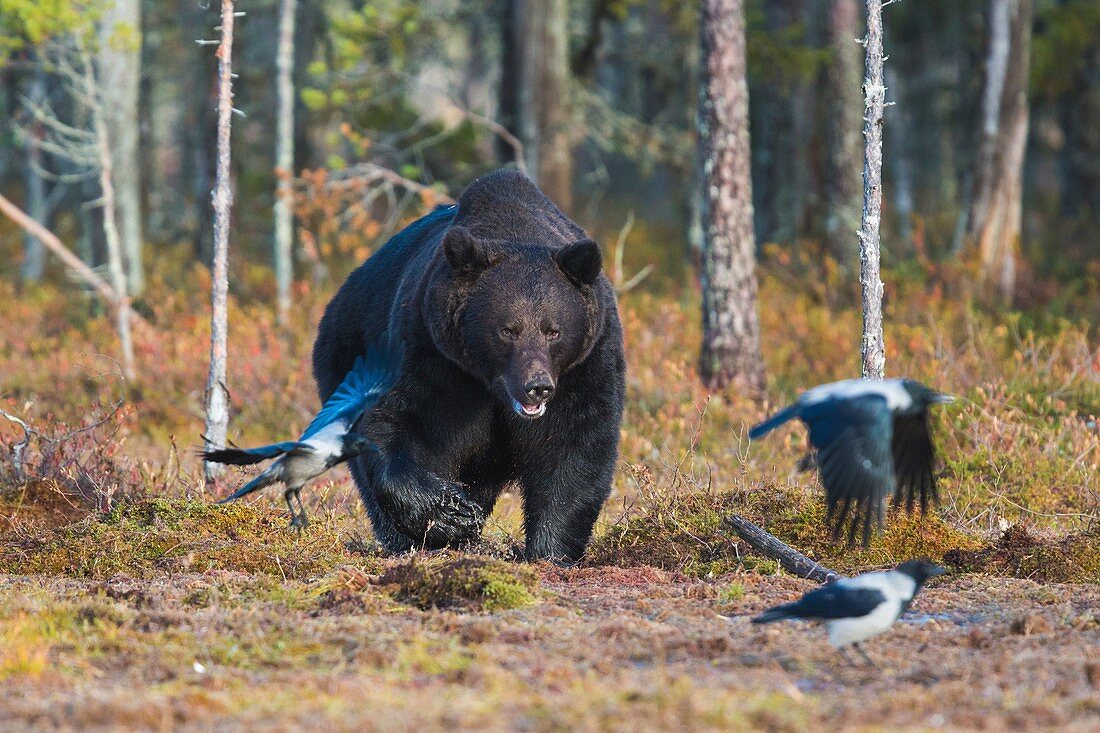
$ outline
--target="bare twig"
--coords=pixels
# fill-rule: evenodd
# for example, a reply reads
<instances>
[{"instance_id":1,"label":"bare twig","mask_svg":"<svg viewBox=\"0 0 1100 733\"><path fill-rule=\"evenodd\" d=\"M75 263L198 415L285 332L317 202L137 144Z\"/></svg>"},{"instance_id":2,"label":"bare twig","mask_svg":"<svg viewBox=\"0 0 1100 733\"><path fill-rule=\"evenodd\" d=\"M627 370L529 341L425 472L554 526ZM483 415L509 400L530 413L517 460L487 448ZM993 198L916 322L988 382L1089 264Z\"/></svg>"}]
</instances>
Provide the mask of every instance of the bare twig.
<instances>
[{"instance_id":1,"label":"bare twig","mask_svg":"<svg viewBox=\"0 0 1100 733\"><path fill-rule=\"evenodd\" d=\"M338 172L333 172L331 180L325 184L332 188L364 183L383 183L407 190L418 195L427 194L433 196L436 201L443 204L455 204L455 199L442 191L414 180L405 177L393 170L373 163L359 163Z\"/></svg>"},{"instance_id":2,"label":"bare twig","mask_svg":"<svg viewBox=\"0 0 1100 733\"><path fill-rule=\"evenodd\" d=\"M725 523L758 552L776 560L787 570L801 577L825 583L837 580L842 577L839 573L824 566L804 555L738 514L731 514L724 518Z\"/></svg>"},{"instance_id":3,"label":"bare twig","mask_svg":"<svg viewBox=\"0 0 1100 733\"><path fill-rule=\"evenodd\" d=\"M19 418L1 409L0 410L0 415L10 421L20 426L23 431L23 439L12 446L12 459L16 474L16 479L21 482L24 478L23 457L25 451L29 444L33 432L26 422Z\"/></svg>"},{"instance_id":4,"label":"bare twig","mask_svg":"<svg viewBox=\"0 0 1100 733\"><path fill-rule=\"evenodd\" d=\"M623 258L626 240L633 227L635 220L635 215L632 208L628 213L623 225L620 230L616 244L614 257L613 278L614 284L617 289L621 286L624 277L623 268Z\"/></svg>"}]
</instances>

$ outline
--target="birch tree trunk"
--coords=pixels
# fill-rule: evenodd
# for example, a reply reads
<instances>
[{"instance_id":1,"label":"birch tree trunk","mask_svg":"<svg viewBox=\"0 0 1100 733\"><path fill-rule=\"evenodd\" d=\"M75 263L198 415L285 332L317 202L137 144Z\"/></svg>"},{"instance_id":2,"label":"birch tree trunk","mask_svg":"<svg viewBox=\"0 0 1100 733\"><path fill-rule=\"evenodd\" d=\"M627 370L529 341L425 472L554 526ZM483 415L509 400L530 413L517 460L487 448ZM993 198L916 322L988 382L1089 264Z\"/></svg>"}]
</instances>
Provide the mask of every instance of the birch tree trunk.
<instances>
[{"instance_id":1,"label":"birch tree trunk","mask_svg":"<svg viewBox=\"0 0 1100 733\"><path fill-rule=\"evenodd\" d=\"M99 81L102 89L109 91L110 103L101 106L112 158L113 181L116 192L118 227L129 294L138 295L144 287L142 247L141 192L139 149L140 137L139 112L139 90L141 55L141 16L139 0L112 0L106 4L99 31Z\"/></svg>"},{"instance_id":2,"label":"birch tree trunk","mask_svg":"<svg viewBox=\"0 0 1100 733\"><path fill-rule=\"evenodd\" d=\"M826 150L824 190L826 210L825 215L825 237L828 250L845 272L852 274L857 256L857 247L852 235L860 225L860 98L859 89L861 70L860 50L858 43L860 16L857 0L831 0L827 5L825 24L827 38L832 57L825 70L825 136Z\"/></svg>"},{"instance_id":3,"label":"birch tree trunk","mask_svg":"<svg viewBox=\"0 0 1100 733\"><path fill-rule=\"evenodd\" d=\"M123 370L127 379L134 379L135 373L130 316L130 300L127 289L121 240L116 221L116 200L114 182L114 167L106 115L104 111L106 106L104 88L97 84L90 55L80 46L80 59L84 76L86 97L91 116L97 154L103 218L103 227L106 244L108 278L119 299L115 309L116 327L120 339Z\"/></svg>"},{"instance_id":4,"label":"birch tree trunk","mask_svg":"<svg viewBox=\"0 0 1100 733\"><path fill-rule=\"evenodd\" d=\"M522 142L528 173L550 199L568 213L572 207L573 162L570 129L570 74L568 48L568 4L566 0L508 0L503 30L502 76L500 98L502 124ZM500 154L508 159L512 157L501 143Z\"/></svg>"},{"instance_id":5,"label":"birch tree trunk","mask_svg":"<svg viewBox=\"0 0 1100 733\"><path fill-rule=\"evenodd\" d=\"M967 221L967 236L980 253L983 280L992 283L1002 302L1011 302L1015 290L1016 266L1022 219L1023 170L1029 123L1029 109L1027 97L1032 13L1032 0L989 0L989 46L986 61L986 76L982 99L980 140L973 176L973 191Z\"/></svg>"},{"instance_id":6,"label":"birch tree trunk","mask_svg":"<svg viewBox=\"0 0 1100 733\"><path fill-rule=\"evenodd\" d=\"M700 106L698 115L700 154L703 171L702 221L704 241L702 272L703 304L703 340L700 367L702 379L709 389L720 389L736 380L751 388L763 388L765 382L759 339L750 153L743 0L703 0L701 17Z\"/></svg>"},{"instance_id":7,"label":"birch tree trunk","mask_svg":"<svg viewBox=\"0 0 1100 733\"><path fill-rule=\"evenodd\" d=\"M276 64L277 75L276 163L278 179L275 207L275 231L274 264L277 286L278 315L280 324L285 325L291 305L291 290L293 279L292 247L293 243L293 222L291 206L291 184L290 177L293 173L294 161L294 110L295 100L293 79L295 23L297 0L282 0L279 21L279 39Z\"/></svg>"},{"instance_id":8,"label":"birch tree trunk","mask_svg":"<svg viewBox=\"0 0 1100 733\"><path fill-rule=\"evenodd\" d=\"M228 292L227 265L230 216L233 199L230 177L230 141L233 92L232 87L232 59L234 16L234 0L221 0L221 40L216 53L219 62L218 67L217 158L213 197L214 227L212 278L212 299L210 363L205 395L206 420L204 436L207 450L225 446L229 414L226 378L227 340L227 300ZM205 475L208 481L214 479L225 470L220 464L205 462Z\"/></svg>"},{"instance_id":9,"label":"birch tree trunk","mask_svg":"<svg viewBox=\"0 0 1100 733\"><path fill-rule=\"evenodd\" d=\"M862 375L866 378L882 379L884 375L885 359L882 304L883 292L880 270L881 179L883 131L885 96L882 17L882 0L867 0L868 32L865 40L866 64L863 86L864 100L864 123L863 208L859 233L860 280L862 293L863 331L861 343Z\"/></svg>"}]
</instances>

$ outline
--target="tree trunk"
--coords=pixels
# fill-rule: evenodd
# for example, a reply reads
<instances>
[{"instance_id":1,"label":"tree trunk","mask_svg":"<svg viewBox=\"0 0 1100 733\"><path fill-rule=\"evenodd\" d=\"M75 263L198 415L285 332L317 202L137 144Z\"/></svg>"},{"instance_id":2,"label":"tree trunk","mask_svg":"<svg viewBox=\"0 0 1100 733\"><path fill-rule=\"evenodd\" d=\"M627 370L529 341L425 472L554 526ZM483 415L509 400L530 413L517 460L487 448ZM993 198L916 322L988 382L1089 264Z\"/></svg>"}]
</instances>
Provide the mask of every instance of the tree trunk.
<instances>
[{"instance_id":1,"label":"tree trunk","mask_svg":"<svg viewBox=\"0 0 1100 733\"><path fill-rule=\"evenodd\" d=\"M759 341L751 179L743 0L704 0L700 25L701 34L699 134L700 156L703 167L702 221L704 236L702 276L703 298L703 339L701 359L701 376L708 389L719 389L737 380L752 388L763 388L765 381Z\"/></svg>"},{"instance_id":2,"label":"tree trunk","mask_svg":"<svg viewBox=\"0 0 1100 733\"><path fill-rule=\"evenodd\" d=\"M115 310L117 331L120 339L124 375L128 379L134 379L135 371L130 318L130 303L124 266L123 247L117 224L116 200L114 182L114 163L111 149L106 108L106 87L96 80L90 55L82 49L80 54L85 78L85 92L92 118L92 124L98 158L104 232L106 244L108 273L112 288L120 298Z\"/></svg>"},{"instance_id":3,"label":"tree trunk","mask_svg":"<svg viewBox=\"0 0 1100 733\"><path fill-rule=\"evenodd\" d=\"M112 159L113 181L116 190L118 225L129 294L139 294L143 288L141 192L139 149L140 139L139 109L141 42L141 17L139 0L114 0L106 4L99 31L99 79L102 89L110 92L110 102L102 107Z\"/></svg>"},{"instance_id":4,"label":"tree trunk","mask_svg":"<svg viewBox=\"0 0 1100 733\"><path fill-rule=\"evenodd\" d=\"M501 123L522 142L528 173L550 199L568 213L572 208L573 158L570 131L570 72L568 50L568 3L564 0L508 0L503 29L502 76L500 93ZM502 142L498 150L502 158L511 158Z\"/></svg>"},{"instance_id":5,"label":"tree trunk","mask_svg":"<svg viewBox=\"0 0 1100 733\"><path fill-rule=\"evenodd\" d=\"M1022 219L1023 168L1029 124L1027 93L1032 13L1032 0L990 0L989 37L985 85L983 91L979 147L973 175L973 191L967 222L967 236L979 249L983 280L992 283L999 297L1005 302L1011 302L1015 290L1016 266Z\"/></svg>"},{"instance_id":6,"label":"tree trunk","mask_svg":"<svg viewBox=\"0 0 1100 733\"><path fill-rule=\"evenodd\" d=\"M824 86L825 98L825 143L826 151L824 171L825 221L825 237L828 250L845 272L853 273L857 252L857 242L853 235L859 226L860 214L860 144L859 133L861 124L859 87L861 70L860 50L858 43L860 16L857 0L831 0L828 4L825 21L826 33L832 57L825 70Z\"/></svg>"},{"instance_id":7,"label":"tree trunk","mask_svg":"<svg viewBox=\"0 0 1100 733\"><path fill-rule=\"evenodd\" d=\"M277 94L276 147L277 188L275 207L275 231L274 266L277 285L278 316L280 324L285 325L291 305L291 289L293 278L292 246L293 242L293 222L291 206L291 178L294 167L294 110L295 100L293 78L295 21L297 0L282 0L279 23L279 41L277 55Z\"/></svg>"},{"instance_id":8,"label":"tree trunk","mask_svg":"<svg viewBox=\"0 0 1100 733\"><path fill-rule=\"evenodd\" d=\"M864 99L864 123L863 206L860 231L858 232L863 314L863 331L861 343L862 375L866 378L882 379L884 375L885 359L882 304L883 292L880 269L881 179L883 130L885 98L882 17L882 0L867 0L868 30L865 42L866 68L863 85Z\"/></svg>"},{"instance_id":9,"label":"tree trunk","mask_svg":"<svg viewBox=\"0 0 1100 733\"><path fill-rule=\"evenodd\" d=\"M38 223L48 227L47 217L46 183L42 176L43 166L43 155L41 147L44 132L42 122L29 120L29 128L25 132L25 150L26 156L25 167L26 203L27 213ZM45 252L42 242L30 232L24 232L24 258L21 268L21 278L23 282L33 283L41 281L45 270ZM30 75L29 87L27 96L32 105L39 107L44 106L46 94L45 72L40 68L36 68Z\"/></svg>"},{"instance_id":10,"label":"tree trunk","mask_svg":"<svg viewBox=\"0 0 1100 733\"><path fill-rule=\"evenodd\" d=\"M232 59L234 16L234 0L221 0L221 41L216 54L218 61L217 158L213 197L214 225L212 283L211 345L209 370L206 388L206 420L204 436L207 450L221 448L225 445L229 415L228 392L226 383L228 274L227 267L230 216L233 199L230 177L230 141L233 92L232 87ZM220 464L205 462L205 476L209 482L225 470Z\"/></svg>"}]
</instances>

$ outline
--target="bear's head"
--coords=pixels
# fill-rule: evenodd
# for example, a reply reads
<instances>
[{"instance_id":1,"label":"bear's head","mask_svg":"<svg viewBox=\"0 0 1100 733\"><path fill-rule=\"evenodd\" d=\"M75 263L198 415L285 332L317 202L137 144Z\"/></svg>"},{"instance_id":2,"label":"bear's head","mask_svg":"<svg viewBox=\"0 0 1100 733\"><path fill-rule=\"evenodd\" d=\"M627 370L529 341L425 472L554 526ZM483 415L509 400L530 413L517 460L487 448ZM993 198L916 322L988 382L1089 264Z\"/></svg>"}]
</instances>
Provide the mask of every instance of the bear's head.
<instances>
[{"instance_id":1,"label":"bear's head","mask_svg":"<svg viewBox=\"0 0 1100 733\"><path fill-rule=\"evenodd\" d=\"M561 247L480 240L460 225L452 225L443 237L444 275L437 279L428 300L427 319L438 347L459 366L476 377L515 414L531 420L542 416L553 398L561 375L588 356L601 330L603 315L595 289L602 270L602 259L598 244L586 238Z\"/></svg>"}]
</instances>

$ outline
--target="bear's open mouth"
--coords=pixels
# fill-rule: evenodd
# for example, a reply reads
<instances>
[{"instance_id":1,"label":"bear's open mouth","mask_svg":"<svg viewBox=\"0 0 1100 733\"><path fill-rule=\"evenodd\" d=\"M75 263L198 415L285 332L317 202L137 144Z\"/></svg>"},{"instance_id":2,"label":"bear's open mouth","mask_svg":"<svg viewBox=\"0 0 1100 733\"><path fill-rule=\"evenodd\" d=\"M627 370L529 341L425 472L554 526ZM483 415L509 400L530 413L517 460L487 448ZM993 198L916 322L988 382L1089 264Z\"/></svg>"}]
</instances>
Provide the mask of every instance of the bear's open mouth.
<instances>
[{"instance_id":1,"label":"bear's open mouth","mask_svg":"<svg viewBox=\"0 0 1100 733\"><path fill-rule=\"evenodd\" d=\"M541 417L546 411L546 404L542 403L538 405L529 405L514 399L512 405L514 412L522 417L533 419Z\"/></svg>"}]
</instances>

